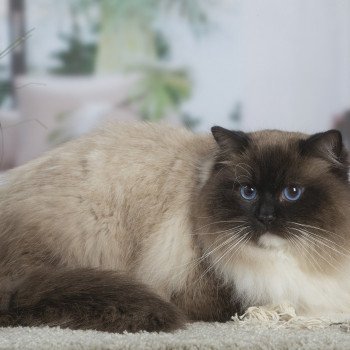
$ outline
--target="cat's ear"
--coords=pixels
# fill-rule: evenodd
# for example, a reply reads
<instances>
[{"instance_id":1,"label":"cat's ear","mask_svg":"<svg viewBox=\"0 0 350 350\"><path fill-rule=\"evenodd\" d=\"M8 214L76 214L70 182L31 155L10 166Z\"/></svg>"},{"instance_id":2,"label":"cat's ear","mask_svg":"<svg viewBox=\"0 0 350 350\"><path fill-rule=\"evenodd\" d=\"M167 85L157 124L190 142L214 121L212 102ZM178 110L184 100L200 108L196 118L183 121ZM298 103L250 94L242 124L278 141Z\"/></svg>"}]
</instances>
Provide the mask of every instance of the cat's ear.
<instances>
[{"instance_id":1,"label":"cat's ear","mask_svg":"<svg viewBox=\"0 0 350 350\"><path fill-rule=\"evenodd\" d=\"M243 132L239 131L234 131L223 128L218 126L213 126L211 130L213 136L220 148L226 151L241 152L248 147L249 143L249 136Z\"/></svg>"},{"instance_id":2,"label":"cat's ear","mask_svg":"<svg viewBox=\"0 0 350 350\"><path fill-rule=\"evenodd\" d=\"M318 156L333 161L344 163L347 159L347 155L343 145L341 133L337 130L328 130L330 131L315 134L311 136L307 139L302 142L302 150L303 154Z\"/></svg>"}]
</instances>

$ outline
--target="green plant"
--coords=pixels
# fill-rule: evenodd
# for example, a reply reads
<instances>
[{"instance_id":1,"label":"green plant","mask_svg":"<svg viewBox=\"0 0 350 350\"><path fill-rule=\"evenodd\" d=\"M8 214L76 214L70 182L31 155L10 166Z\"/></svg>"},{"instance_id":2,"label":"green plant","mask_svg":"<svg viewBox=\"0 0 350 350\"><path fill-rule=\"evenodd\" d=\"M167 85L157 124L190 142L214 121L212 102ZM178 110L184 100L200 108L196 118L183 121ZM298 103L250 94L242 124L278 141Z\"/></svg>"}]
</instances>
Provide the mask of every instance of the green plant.
<instances>
[{"instance_id":1,"label":"green plant","mask_svg":"<svg viewBox=\"0 0 350 350\"><path fill-rule=\"evenodd\" d=\"M208 4L208 0L104 0L99 2L101 25L99 39L99 49L96 64L96 68L97 72L107 73L112 71L123 70L128 67L131 63L138 63L143 61L150 62L157 62L159 58L157 50L157 40L162 33L155 29L154 23L158 17L171 14L171 13L179 15L193 29L195 33L199 33L209 22L205 9ZM93 0L86 0L86 4L91 4ZM164 44L166 38L162 37Z\"/></svg>"},{"instance_id":2,"label":"green plant","mask_svg":"<svg viewBox=\"0 0 350 350\"><path fill-rule=\"evenodd\" d=\"M95 63L97 50L97 46L96 42L87 42L82 39L81 30L81 25L78 20L78 16L80 12L79 5L80 0L76 3L72 2L70 6L70 13L72 24L72 32L69 34L60 33L60 39L64 42L66 47L62 50L53 53L53 57L57 60L59 64L50 70L51 73L65 75L85 75L92 74L95 69ZM96 26L92 26L91 31L96 31Z\"/></svg>"},{"instance_id":3,"label":"green plant","mask_svg":"<svg viewBox=\"0 0 350 350\"><path fill-rule=\"evenodd\" d=\"M0 65L0 106L2 105L6 98L8 98L11 94L11 86L10 79L6 77L6 74L4 74L4 70L6 73L6 67L2 65Z\"/></svg>"},{"instance_id":4,"label":"green plant","mask_svg":"<svg viewBox=\"0 0 350 350\"><path fill-rule=\"evenodd\" d=\"M99 50L96 65L96 71L104 73L114 71L133 71L141 76L139 83L131 94L130 98L144 120L157 121L174 112L180 113L181 104L192 94L192 84L187 72L183 69L172 69L160 64L171 56L171 46L160 29L156 29L154 25L157 18L172 13L179 15L197 34L209 23L205 8L208 0L127 0L106 0L100 2L102 24L99 42ZM188 118L188 125L196 126L194 120L190 123Z\"/></svg>"},{"instance_id":5,"label":"green plant","mask_svg":"<svg viewBox=\"0 0 350 350\"><path fill-rule=\"evenodd\" d=\"M191 93L191 85L190 80L186 71L182 69L172 69L151 65L143 65L136 70L142 74L139 83L132 92L129 101L136 106L143 119L149 121L158 121L166 115L179 110L181 103L189 97Z\"/></svg>"},{"instance_id":6,"label":"green plant","mask_svg":"<svg viewBox=\"0 0 350 350\"><path fill-rule=\"evenodd\" d=\"M186 70L169 68L163 64L171 55L171 46L163 32L155 26L156 20L161 16L176 14L185 21L196 34L200 33L209 23L206 7L210 1L207 0L76 0L71 2L71 13L73 24L73 32L71 36L60 36L67 44L67 49L54 54L61 64L52 71L58 74L87 74L93 72L106 74L118 72L135 73L140 77L134 89L130 93L128 100L138 111L144 120L157 121L174 112L180 113L180 108L183 102L192 94L192 83ZM97 30L97 39L96 43L85 44L81 39L77 18L78 14L88 14L91 8L97 9L99 14L99 21L91 21L91 30ZM193 127L200 121L187 116L182 119Z\"/></svg>"},{"instance_id":7,"label":"green plant","mask_svg":"<svg viewBox=\"0 0 350 350\"><path fill-rule=\"evenodd\" d=\"M51 69L50 72L56 74L67 75L85 75L92 74L94 71L96 51L97 51L97 45L94 43L85 43L75 34L71 35L67 35L61 34L61 38L66 44L66 49L56 52L52 55L59 61L59 65Z\"/></svg>"}]
</instances>

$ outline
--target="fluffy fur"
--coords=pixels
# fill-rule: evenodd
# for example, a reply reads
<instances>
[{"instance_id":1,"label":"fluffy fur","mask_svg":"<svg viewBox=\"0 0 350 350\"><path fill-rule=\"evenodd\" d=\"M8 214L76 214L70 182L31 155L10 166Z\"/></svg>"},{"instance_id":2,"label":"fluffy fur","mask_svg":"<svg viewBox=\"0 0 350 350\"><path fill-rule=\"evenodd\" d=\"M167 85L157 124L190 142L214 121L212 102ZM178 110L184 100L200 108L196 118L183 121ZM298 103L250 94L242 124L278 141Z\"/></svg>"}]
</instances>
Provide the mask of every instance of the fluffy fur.
<instances>
[{"instance_id":1,"label":"fluffy fur","mask_svg":"<svg viewBox=\"0 0 350 350\"><path fill-rule=\"evenodd\" d=\"M185 130L156 125L136 124L112 124L87 136L66 144L23 166L8 172L0 181L0 325L60 325L64 327L111 331L170 330L183 326L186 320L224 321L243 308L255 304L291 302L300 313L350 312L349 245L349 184L347 178L348 164L339 133L333 132L314 135L268 131L246 134L213 127L213 135L195 135ZM301 183L306 190L298 203L280 202L282 186ZM238 189L245 184L257 186L259 199L249 204L240 197ZM273 225L262 224L257 213L267 206L274 209L275 219Z\"/></svg>"}]
</instances>

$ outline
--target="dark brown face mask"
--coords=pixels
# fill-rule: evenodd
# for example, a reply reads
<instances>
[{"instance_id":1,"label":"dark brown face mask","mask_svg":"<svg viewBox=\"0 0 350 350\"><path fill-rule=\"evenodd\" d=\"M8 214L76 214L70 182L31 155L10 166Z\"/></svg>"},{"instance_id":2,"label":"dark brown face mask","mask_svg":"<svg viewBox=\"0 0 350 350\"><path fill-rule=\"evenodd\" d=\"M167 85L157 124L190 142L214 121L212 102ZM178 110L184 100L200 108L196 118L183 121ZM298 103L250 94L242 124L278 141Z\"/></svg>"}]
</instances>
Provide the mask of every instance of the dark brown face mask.
<instances>
[{"instance_id":1,"label":"dark brown face mask","mask_svg":"<svg viewBox=\"0 0 350 350\"><path fill-rule=\"evenodd\" d=\"M339 131L333 130L309 136L297 133L289 133L278 131L267 131L252 133L246 133L227 130L220 127L213 127L212 132L219 148L212 175L204 189L207 199L206 210L218 223L217 232L235 226L234 221L244 221L250 236L251 242L258 242L260 236L268 232L286 239L306 236L310 239L321 237L337 244L344 240L346 234L344 228L347 220L344 216L344 207L349 206L350 193L347 154L342 142L342 137ZM335 235L330 234L336 230L340 232Z\"/></svg>"}]
</instances>

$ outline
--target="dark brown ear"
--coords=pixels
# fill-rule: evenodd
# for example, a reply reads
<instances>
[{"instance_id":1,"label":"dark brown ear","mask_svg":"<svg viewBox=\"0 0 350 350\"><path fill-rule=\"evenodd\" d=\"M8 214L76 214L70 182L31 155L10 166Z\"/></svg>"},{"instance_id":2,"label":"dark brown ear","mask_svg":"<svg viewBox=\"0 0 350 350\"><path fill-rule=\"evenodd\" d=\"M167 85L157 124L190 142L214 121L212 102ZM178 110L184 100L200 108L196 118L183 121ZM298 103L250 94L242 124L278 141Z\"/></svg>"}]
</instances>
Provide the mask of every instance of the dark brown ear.
<instances>
[{"instance_id":1,"label":"dark brown ear","mask_svg":"<svg viewBox=\"0 0 350 350\"><path fill-rule=\"evenodd\" d=\"M340 163L346 162L346 152L343 145L341 133L337 130L328 130L330 131L315 134L311 136L307 139L302 142L302 150L303 154L317 156L331 161L342 162Z\"/></svg>"},{"instance_id":2,"label":"dark brown ear","mask_svg":"<svg viewBox=\"0 0 350 350\"><path fill-rule=\"evenodd\" d=\"M241 152L248 147L249 143L249 136L243 132L239 131L234 131L223 128L218 126L211 127L211 131L213 136L220 148L226 151Z\"/></svg>"}]
</instances>

